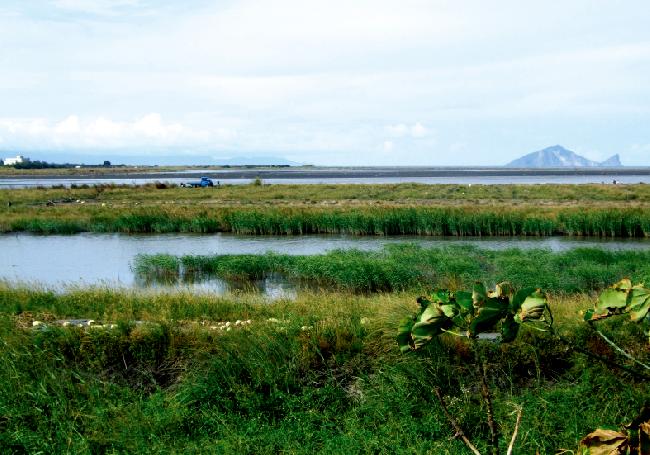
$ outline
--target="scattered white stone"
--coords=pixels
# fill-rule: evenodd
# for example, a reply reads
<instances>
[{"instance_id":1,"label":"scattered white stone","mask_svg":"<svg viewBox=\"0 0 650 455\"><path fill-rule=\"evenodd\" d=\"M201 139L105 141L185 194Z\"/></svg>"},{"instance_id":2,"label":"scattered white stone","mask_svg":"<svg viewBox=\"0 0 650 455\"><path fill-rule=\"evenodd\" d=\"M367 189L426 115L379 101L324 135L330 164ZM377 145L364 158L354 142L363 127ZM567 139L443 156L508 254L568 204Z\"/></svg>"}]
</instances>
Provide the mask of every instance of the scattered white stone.
<instances>
[{"instance_id":1,"label":"scattered white stone","mask_svg":"<svg viewBox=\"0 0 650 455\"><path fill-rule=\"evenodd\" d=\"M40 321L36 321L36 320L32 322L32 327L38 327L46 325L42 322Z\"/></svg>"}]
</instances>

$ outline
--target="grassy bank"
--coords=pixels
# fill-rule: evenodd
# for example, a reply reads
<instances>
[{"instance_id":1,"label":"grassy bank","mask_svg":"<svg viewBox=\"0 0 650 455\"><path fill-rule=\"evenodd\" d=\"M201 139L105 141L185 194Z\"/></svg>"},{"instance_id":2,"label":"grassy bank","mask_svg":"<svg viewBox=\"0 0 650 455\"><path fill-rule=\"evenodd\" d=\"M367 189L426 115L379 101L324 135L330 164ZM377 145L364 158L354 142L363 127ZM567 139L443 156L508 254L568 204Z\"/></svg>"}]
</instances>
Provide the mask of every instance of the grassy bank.
<instances>
[{"instance_id":1,"label":"grassy bank","mask_svg":"<svg viewBox=\"0 0 650 455\"><path fill-rule=\"evenodd\" d=\"M10 200L16 204L44 203L49 200L80 199L90 202L97 201L113 204L128 204L138 202L142 204L153 204L173 202L191 202L196 204L235 203L248 205L262 203L284 205L298 203L312 204L316 203L352 205L361 202L417 203L422 204L458 203L521 204L529 203L558 204L650 204L650 185L558 184L530 185L513 184L505 185L421 184L403 183L399 184L341 184L223 185L217 188L194 190L166 184L162 185L150 184L138 186L126 185L77 185L73 188L39 188L0 190L0 203Z\"/></svg>"},{"instance_id":2,"label":"grassy bank","mask_svg":"<svg viewBox=\"0 0 650 455\"><path fill-rule=\"evenodd\" d=\"M518 287L537 286L554 292L598 291L626 275L636 282L650 282L650 251L610 251L582 248L564 252L510 249L501 251L492 251L469 246L438 248L425 248L411 244L388 245L383 251L371 252L352 250L333 251L323 255L299 256L274 254L256 255L190 256L179 257L167 255L143 255L136 258L133 271L143 280L199 279L203 276L215 276L230 279L257 279L271 273L279 273L296 282L302 281L329 288L358 292L421 291L436 287L457 289L470 286L476 280L492 283L508 280Z\"/></svg>"},{"instance_id":3,"label":"grassy bank","mask_svg":"<svg viewBox=\"0 0 650 455\"><path fill-rule=\"evenodd\" d=\"M149 293L84 288L62 294L0 285L0 452L5 453L321 453L466 453L463 444L456 439L432 393L432 387L441 386L452 411L470 437L483 449L489 431L483 422L484 409L476 383L476 371L469 366L468 351L456 337L444 336L421 352L400 356L394 338L398 319L413 311L415 294L390 294L367 297L335 293L303 294L295 302L283 301L270 305L252 296L221 298L208 295ZM648 384L574 354L543 333L527 330L513 345L494 346L489 352L490 378L495 392L495 413L500 422L503 447L513 427L512 404L524 406L523 420L515 453L554 453L563 449L576 449L579 438L599 425L616 426L631 419L650 392ZM597 347L601 355L614 358L615 354L583 327L578 312L592 304L590 296L578 295L551 297L559 329L578 344ZM604 330L627 350L644 359L648 356L645 339L636 326L607 321ZM84 317L119 322L114 330L57 328L52 320L67 317ZM217 321L253 320L250 325L229 330L212 330ZM50 328L32 329L33 320L44 321Z\"/></svg>"},{"instance_id":4,"label":"grassy bank","mask_svg":"<svg viewBox=\"0 0 650 455\"><path fill-rule=\"evenodd\" d=\"M424 185L410 184L386 185L245 185L193 190L152 184L139 187L102 186L68 189L0 190L0 232L62 233L89 232L228 232L263 235L292 235L326 233L340 233L358 235L532 235L569 235L633 237L650 236L650 185Z\"/></svg>"},{"instance_id":5,"label":"grassy bank","mask_svg":"<svg viewBox=\"0 0 650 455\"><path fill-rule=\"evenodd\" d=\"M544 209L525 207L396 207L390 206L347 208L251 208L231 207L209 208L170 205L166 208L112 208L99 206L71 207L48 207L25 210L9 208L0 215L0 232L27 232L43 234L67 234L87 232L159 233L182 232L200 233L229 232L240 234L267 235L340 234L371 235L526 236L568 235L610 237L650 237L650 210L642 208L564 208Z\"/></svg>"}]
</instances>

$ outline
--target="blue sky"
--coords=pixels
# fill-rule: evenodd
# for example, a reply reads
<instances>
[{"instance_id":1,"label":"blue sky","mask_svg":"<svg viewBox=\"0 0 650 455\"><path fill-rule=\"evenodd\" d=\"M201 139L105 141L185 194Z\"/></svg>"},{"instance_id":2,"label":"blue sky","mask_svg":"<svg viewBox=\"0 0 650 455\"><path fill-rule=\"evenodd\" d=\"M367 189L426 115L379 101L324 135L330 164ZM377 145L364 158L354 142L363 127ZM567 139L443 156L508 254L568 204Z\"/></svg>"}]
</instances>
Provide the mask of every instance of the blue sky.
<instances>
[{"instance_id":1,"label":"blue sky","mask_svg":"<svg viewBox=\"0 0 650 455\"><path fill-rule=\"evenodd\" d=\"M46 158L64 153L88 161L101 157L128 157L152 163L164 155L182 160L204 156L206 162L239 156L280 156L294 161L328 165L501 165L523 154L557 143L598 161L618 152L626 165L650 165L650 32L647 25L650 2L629 0L496 1L318 1L96 0L3 0L0 11L0 153L24 152Z\"/></svg>"}]
</instances>

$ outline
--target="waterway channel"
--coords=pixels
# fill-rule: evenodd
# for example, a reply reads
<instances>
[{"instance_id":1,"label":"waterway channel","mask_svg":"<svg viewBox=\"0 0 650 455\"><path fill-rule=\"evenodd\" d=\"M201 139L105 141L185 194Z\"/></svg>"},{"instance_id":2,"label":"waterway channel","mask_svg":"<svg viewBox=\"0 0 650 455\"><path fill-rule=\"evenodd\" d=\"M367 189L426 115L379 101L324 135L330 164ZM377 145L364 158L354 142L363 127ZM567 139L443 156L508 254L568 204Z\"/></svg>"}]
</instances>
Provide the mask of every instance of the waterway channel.
<instances>
[{"instance_id":1,"label":"waterway channel","mask_svg":"<svg viewBox=\"0 0 650 455\"><path fill-rule=\"evenodd\" d=\"M565 237L465 237L358 237L337 235L280 237L272 236L241 236L230 234L160 234L156 235L96 234L85 233L71 236L52 235L8 234L0 235L0 279L9 282L37 283L45 287L59 289L69 286L101 285L127 287L140 287L161 286L160 284L139 281L131 269L135 257L139 254L207 255L224 254L263 254L267 252L296 255L320 254L336 249L357 249L365 251L381 250L387 244L412 242L425 247L437 247L453 245L474 245L482 248L496 250L511 248L529 249L534 248L562 251L580 247L597 247L610 250L650 249L650 239L608 239ZM271 298L291 296L296 292L295 286L279 276L271 276L253 283L230 282L215 278L193 283L176 283L173 287L188 287L197 291L207 291L222 294L242 289L261 292Z\"/></svg>"}]
</instances>

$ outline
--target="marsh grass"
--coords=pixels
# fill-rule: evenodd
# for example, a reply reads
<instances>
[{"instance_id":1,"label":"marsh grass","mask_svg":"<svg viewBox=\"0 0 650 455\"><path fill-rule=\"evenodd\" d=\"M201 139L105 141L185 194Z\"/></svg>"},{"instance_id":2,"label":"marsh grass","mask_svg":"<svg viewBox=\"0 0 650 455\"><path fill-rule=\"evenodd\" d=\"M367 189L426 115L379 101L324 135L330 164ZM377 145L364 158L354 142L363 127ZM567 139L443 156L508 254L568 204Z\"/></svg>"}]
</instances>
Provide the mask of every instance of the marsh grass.
<instances>
[{"instance_id":1,"label":"marsh grass","mask_svg":"<svg viewBox=\"0 0 650 455\"><path fill-rule=\"evenodd\" d=\"M222 185L215 189L192 191L172 185L165 191L159 191L154 184L137 186L108 184L88 185L84 188L69 189L65 188L41 188L0 190L0 202L12 197L15 202L24 203L67 197L86 199L95 192L94 188L103 189L102 199L107 202L126 201L188 200L199 201L248 201L253 203L264 201L314 201L318 202L381 201L395 202L400 201L493 201L516 202L537 201L564 203L597 203L610 202L639 204L650 202L650 185L638 184L628 185L578 184L510 185L417 184L413 183L396 184L359 184L269 185Z\"/></svg>"},{"instance_id":2,"label":"marsh grass","mask_svg":"<svg viewBox=\"0 0 650 455\"><path fill-rule=\"evenodd\" d=\"M218 297L209 294L81 288L62 293L1 284L0 291L0 448L3 453L159 453L182 452L233 453L465 453L463 445L455 439L430 390L434 385L442 387L452 410L479 449L488 432L467 347L456 337L444 336L420 354L399 355L394 337L398 320L414 310L415 293L362 296L345 293L305 293L293 301L280 301L270 305L256 296ZM553 453L564 448L573 449L584 434L597 426L618 424L630 420L650 391L647 384L610 370L567 351L543 333L526 330L515 344L494 347L489 354L497 415L506 436L513 427L511 402L524 406L523 432L516 449L522 453ZM591 302L590 296L564 294L551 297L560 328L580 343L595 343L589 331L583 330L579 312ZM32 319L49 321L67 317L85 317L119 322L117 330L30 329ZM626 325L608 323L607 329L628 349L646 357L645 340ZM253 319L248 328L226 331L209 329L213 321ZM602 354L613 355L604 345Z\"/></svg>"},{"instance_id":3,"label":"marsh grass","mask_svg":"<svg viewBox=\"0 0 650 455\"><path fill-rule=\"evenodd\" d=\"M297 235L320 234L448 236L539 236L564 235L606 237L650 237L650 211L642 209L612 209L608 208L568 209L495 208L445 207L432 208L426 207L361 207L352 209L294 208L196 208L179 206L162 209L147 207L135 210L131 208L108 209L104 207L58 208L51 210L7 210L0 218L0 230L7 232L28 232L42 234L71 234L80 232L165 233L178 232L199 233L230 232L247 235Z\"/></svg>"},{"instance_id":4,"label":"marsh grass","mask_svg":"<svg viewBox=\"0 0 650 455\"><path fill-rule=\"evenodd\" d=\"M428 248L406 243L386 246L382 251L336 250L321 255L299 256L280 254L195 256L141 255L134 260L134 270L138 277L153 280L172 277L179 279L202 277L247 280L259 279L270 274L279 274L297 283L302 282L324 288L358 292L426 291L434 287L458 289L470 287L475 280L493 284L506 280L519 287L538 286L553 292L571 292L600 290L624 276L632 278L634 282L650 281L650 251L610 251L594 248L580 248L564 252L556 252L540 249L525 250L511 249L497 251L481 249L473 246L453 246L441 248Z\"/></svg>"},{"instance_id":5,"label":"marsh grass","mask_svg":"<svg viewBox=\"0 0 650 455\"><path fill-rule=\"evenodd\" d=\"M571 235L613 237L650 237L650 185L606 186L602 185L475 185L468 187L457 185L245 185L193 191L180 188L168 188L162 191L153 184L139 187L100 186L70 189L0 190L0 230L5 232L74 233L83 231L136 233L193 232L201 233L222 232L261 235L337 234L370 235L534 236Z\"/></svg>"}]
</instances>

